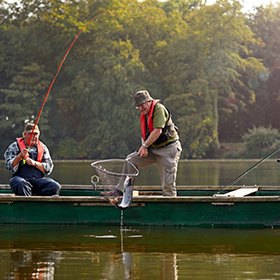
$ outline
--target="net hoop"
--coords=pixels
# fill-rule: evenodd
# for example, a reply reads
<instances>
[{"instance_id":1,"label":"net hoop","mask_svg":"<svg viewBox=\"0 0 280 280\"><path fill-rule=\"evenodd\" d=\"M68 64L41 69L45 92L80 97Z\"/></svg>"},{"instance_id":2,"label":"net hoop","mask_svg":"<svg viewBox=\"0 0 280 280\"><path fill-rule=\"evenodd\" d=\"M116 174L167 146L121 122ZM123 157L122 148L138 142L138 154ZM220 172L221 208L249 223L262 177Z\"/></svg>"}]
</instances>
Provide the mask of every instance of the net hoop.
<instances>
[{"instance_id":1,"label":"net hoop","mask_svg":"<svg viewBox=\"0 0 280 280\"><path fill-rule=\"evenodd\" d=\"M110 175L117 176L123 176L136 177L139 175L139 171L134 164L129 161L122 159L110 159L106 160L101 160L91 163L92 167L93 167L99 171L106 173ZM115 172L107 170L102 167L104 163L111 163L116 162L130 164L133 169L135 172L136 173L127 174L120 172Z\"/></svg>"}]
</instances>

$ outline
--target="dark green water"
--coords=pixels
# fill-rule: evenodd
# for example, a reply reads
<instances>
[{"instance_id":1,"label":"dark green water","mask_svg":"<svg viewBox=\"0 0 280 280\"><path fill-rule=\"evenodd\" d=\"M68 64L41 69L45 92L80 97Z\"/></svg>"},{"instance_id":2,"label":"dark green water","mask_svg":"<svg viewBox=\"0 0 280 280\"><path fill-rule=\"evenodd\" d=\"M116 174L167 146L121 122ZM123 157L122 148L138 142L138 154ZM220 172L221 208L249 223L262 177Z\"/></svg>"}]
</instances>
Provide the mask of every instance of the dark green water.
<instances>
[{"instance_id":1,"label":"dark green water","mask_svg":"<svg viewBox=\"0 0 280 280\"><path fill-rule=\"evenodd\" d=\"M239 279L280 279L280 229L223 229L164 227L140 227L136 228L116 227L37 225L0 225L0 279L45 279L49 280L106 279L164 279L168 280L187 279L208 279L212 280ZM225 185L256 163L255 161L182 161L179 166L177 185ZM90 177L96 172L89 162L55 162L55 168L51 177L64 184L90 184ZM280 166L274 159L264 163L245 176L238 184L251 185L278 185L280 180L279 170ZM156 165L140 171L137 181L137 185L161 185ZM2 165L0 169L1 183L8 183L9 174ZM41 209L33 209L35 214Z\"/></svg>"},{"instance_id":2,"label":"dark green water","mask_svg":"<svg viewBox=\"0 0 280 280\"><path fill-rule=\"evenodd\" d=\"M152 227L129 228L105 227L71 226L34 226L6 225L0 227L0 255L1 259L0 268L0 279L112 279L213 279L279 279L280 273L280 229L252 230L180 228Z\"/></svg>"}]
</instances>

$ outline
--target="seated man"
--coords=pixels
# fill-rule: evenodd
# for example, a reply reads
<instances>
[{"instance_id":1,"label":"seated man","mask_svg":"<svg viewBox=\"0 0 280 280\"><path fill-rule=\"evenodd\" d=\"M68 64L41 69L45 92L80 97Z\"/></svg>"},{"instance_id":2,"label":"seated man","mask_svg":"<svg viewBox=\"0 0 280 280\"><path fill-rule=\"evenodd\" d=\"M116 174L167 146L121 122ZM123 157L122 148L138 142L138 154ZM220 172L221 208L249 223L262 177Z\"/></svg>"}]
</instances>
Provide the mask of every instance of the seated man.
<instances>
[{"instance_id":1,"label":"seated man","mask_svg":"<svg viewBox=\"0 0 280 280\"><path fill-rule=\"evenodd\" d=\"M27 196L35 195L46 196L58 195L61 189L61 187L59 183L50 178L44 177L53 171L53 163L47 147L43 143L38 140L40 133L39 127L36 125L32 134L34 124L28 123L25 127L22 138L18 138L9 146L4 155L5 159L5 167L12 172L12 177L10 181L10 186L12 190L16 195ZM29 147L27 148L28 143Z\"/></svg>"}]
</instances>

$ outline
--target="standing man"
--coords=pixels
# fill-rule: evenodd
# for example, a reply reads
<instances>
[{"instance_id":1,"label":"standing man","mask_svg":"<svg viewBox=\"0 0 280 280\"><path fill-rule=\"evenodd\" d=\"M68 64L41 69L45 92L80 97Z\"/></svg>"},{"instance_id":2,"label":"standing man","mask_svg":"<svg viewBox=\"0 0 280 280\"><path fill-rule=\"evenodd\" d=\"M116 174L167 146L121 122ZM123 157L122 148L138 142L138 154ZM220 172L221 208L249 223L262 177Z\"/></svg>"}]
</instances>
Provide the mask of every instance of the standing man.
<instances>
[{"instance_id":1,"label":"standing man","mask_svg":"<svg viewBox=\"0 0 280 280\"><path fill-rule=\"evenodd\" d=\"M25 127L22 138L18 138L9 146L4 155L5 159L5 167L12 172L12 177L10 180L10 187L16 195L27 196L35 195L46 196L59 195L61 188L60 184L52 179L44 176L51 174L53 167L53 163L48 149L39 139L40 131L38 126L36 125L32 134L34 124L28 123ZM29 142L29 148L26 147Z\"/></svg>"},{"instance_id":2,"label":"standing man","mask_svg":"<svg viewBox=\"0 0 280 280\"><path fill-rule=\"evenodd\" d=\"M172 119L170 111L163 105L158 100L154 100L146 90L142 90L134 93L134 106L141 111L141 116L140 117L141 125L142 145L136 154L134 153L127 156L126 160L130 162L138 168L143 168L157 162L162 185L162 192L163 196L169 196L173 197L177 196L176 185L176 177L178 164L182 150L177 131ZM117 185L116 190L109 192L101 192L101 196L112 196L114 197L123 195L123 181ZM123 171L124 174L130 174L129 165L125 163Z\"/></svg>"}]
</instances>

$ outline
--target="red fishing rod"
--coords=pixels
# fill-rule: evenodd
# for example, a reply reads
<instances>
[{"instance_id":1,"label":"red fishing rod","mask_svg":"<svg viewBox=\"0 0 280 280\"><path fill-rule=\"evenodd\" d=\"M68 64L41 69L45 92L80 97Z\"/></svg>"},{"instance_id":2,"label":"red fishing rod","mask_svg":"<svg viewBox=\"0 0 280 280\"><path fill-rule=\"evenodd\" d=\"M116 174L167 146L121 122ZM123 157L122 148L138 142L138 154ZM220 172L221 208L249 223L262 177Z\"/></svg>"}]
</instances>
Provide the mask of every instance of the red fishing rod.
<instances>
[{"instance_id":1,"label":"red fishing rod","mask_svg":"<svg viewBox=\"0 0 280 280\"><path fill-rule=\"evenodd\" d=\"M34 125L28 142L27 145L29 146L34 130L38 122L44 106L50 92L57 77L62 66L70 51L72 47L79 37L80 35L87 26L94 20L101 15L102 15L109 12L110 11L108 11L100 13L87 22L80 31L75 38L68 49L61 62L58 68L50 85L46 95L41 106L41 108L38 114Z\"/></svg>"}]
</instances>

